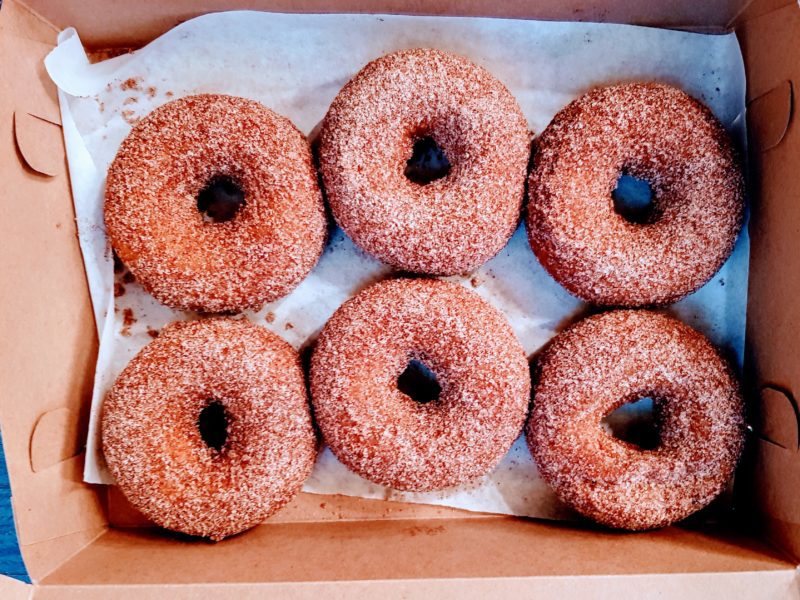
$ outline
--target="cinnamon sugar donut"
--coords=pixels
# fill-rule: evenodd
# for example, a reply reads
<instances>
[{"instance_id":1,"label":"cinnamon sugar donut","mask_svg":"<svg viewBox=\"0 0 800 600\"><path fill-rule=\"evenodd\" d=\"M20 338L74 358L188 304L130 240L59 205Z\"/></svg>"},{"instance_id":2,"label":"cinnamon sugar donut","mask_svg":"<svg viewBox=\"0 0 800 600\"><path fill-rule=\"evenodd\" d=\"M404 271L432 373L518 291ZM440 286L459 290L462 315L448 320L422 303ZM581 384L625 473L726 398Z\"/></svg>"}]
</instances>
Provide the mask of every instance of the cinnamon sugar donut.
<instances>
[{"instance_id":1,"label":"cinnamon sugar donut","mask_svg":"<svg viewBox=\"0 0 800 600\"><path fill-rule=\"evenodd\" d=\"M392 266L405 271L442 275L468 273L492 257L504 246L519 222L530 144L525 117L508 89L488 72L461 57L432 49L415 49L388 54L366 65L336 96L322 124L319 153L321 171L326 194L336 221L358 246Z\"/></svg>"},{"instance_id":2,"label":"cinnamon sugar donut","mask_svg":"<svg viewBox=\"0 0 800 600\"><path fill-rule=\"evenodd\" d=\"M255 526L292 499L310 472L316 457L316 441L308 406L304 379L298 354L276 335L245 320L218 318L170 324L126 366L110 391L103 406L102 445L108 467L130 503L161 527L218 540Z\"/></svg>"},{"instance_id":3,"label":"cinnamon sugar donut","mask_svg":"<svg viewBox=\"0 0 800 600\"><path fill-rule=\"evenodd\" d=\"M560 499L587 517L610 527L639 530L661 527L685 518L706 505L723 490L733 473L744 442L743 402L738 385L729 367L704 336L669 316L648 311L620 310L588 317L556 337L543 353L535 368L533 403L527 427L527 440L542 477L552 486ZM644 397L652 397L660 444L653 450L645 450L612 436L601 427L601 420L618 407Z\"/></svg>"},{"instance_id":4,"label":"cinnamon sugar donut","mask_svg":"<svg viewBox=\"0 0 800 600\"><path fill-rule=\"evenodd\" d=\"M538 139L530 179L527 223L530 245L543 266L572 293L589 302L602 305L629 306L655 305L673 302L698 289L716 273L731 253L744 216L743 176L730 140L720 123L706 107L676 88L656 83L635 83L596 89L579 98L560 111ZM612 193L622 173L647 181L652 194L652 208L641 222L631 222L615 211Z\"/></svg>"},{"instance_id":5,"label":"cinnamon sugar donut","mask_svg":"<svg viewBox=\"0 0 800 600\"><path fill-rule=\"evenodd\" d=\"M308 273L321 255L326 233L326 219L308 142L292 123L255 101L230 96L206 94L182 98L160 106L135 126L121 146L108 172L105 202L105 222L111 245L139 282L159 301L173 307L207 312L233 312L257 308L290 292Z\"/></svg>"},{"instance_id":6,"label":"cinnamon sugar donut","mask_svg":"<svg viewBox=\"0 0 800 600\"><path fill-rule=\"evenodd\" d=\"M530 382L526 356L504 316L476 294L456 284L437 280L397 279L376 283L342 305L323 328L312 357L310 383L316 421L330 449L349 469L374 482L407 491L428 491L454 486L482 476L498 463L522 430L529 400ZM430 370L436 378L414 389L405 382L410 369Z\"/></svg>"}]
</instances>

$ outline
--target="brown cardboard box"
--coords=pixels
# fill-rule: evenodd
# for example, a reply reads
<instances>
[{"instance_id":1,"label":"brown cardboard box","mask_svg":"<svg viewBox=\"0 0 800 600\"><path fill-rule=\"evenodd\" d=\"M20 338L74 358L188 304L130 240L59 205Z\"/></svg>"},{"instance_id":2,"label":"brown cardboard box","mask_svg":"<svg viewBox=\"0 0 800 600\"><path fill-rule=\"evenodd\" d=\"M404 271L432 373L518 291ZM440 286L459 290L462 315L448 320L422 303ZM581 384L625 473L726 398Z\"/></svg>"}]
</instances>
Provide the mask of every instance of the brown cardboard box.
<instances>
[{"instance_id":1,"label":"brown cardboard box","mask_svg":"<svg viewBox=\"0 0 800 600\"><path fill-rule=\"evenodd\" d=\"M20 544L33 586L0 577L1 598L130 598L219 596L253 598L271 594L294 598L376 596L387 598L580 595L590 597L799 598L800 582L795 567L800 548L800 433L794 393L800 393L800 282L800 179L800 132L793 122L794 82L800 82L800 7L792 0L728 0L649 2L644 0L486 1L341 0L329 4L316 0L178 0L167 2L5 0L0 11L0 208L0 419ZM81 481L82 453L97 345L91 307L76 234L55 88L44 72L43 61L61 27L75 25L88 47L137 47L184 20L205 12L237 8L283 11L426 13L623 22L717 32L735 30L742 44L748 76L752 219L752 256L748 314L747 385L755 434L737 480L740 523L721 527L683 525L653 532L630 534L425 506L384 503L352 498L303 495L267 524L220 544L193 542L144 528L116 494ZM37 319L19 318L34 306Z\"/></svg>"}]
</instances>

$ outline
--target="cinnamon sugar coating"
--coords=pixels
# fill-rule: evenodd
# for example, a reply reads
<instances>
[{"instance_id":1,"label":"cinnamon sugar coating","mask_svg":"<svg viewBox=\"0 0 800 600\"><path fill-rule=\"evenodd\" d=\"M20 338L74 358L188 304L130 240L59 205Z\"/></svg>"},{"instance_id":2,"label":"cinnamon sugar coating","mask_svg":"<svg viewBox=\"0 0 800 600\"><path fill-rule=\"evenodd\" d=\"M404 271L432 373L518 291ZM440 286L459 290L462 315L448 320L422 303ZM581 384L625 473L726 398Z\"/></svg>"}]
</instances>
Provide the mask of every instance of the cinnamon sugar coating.
<instances>
[{"instance_id":1,"label":"cinnamon sugar coating","mask_svg":"<svg viewBox=\"0 0 800 600\"><path fill-rule=\"evenodd\" d=\"M316 457L316 443L299 356L290 345L274 334L247 321L221 318L170 324L128 364L118 378L103 404L102 443L107 465L130 503L161 527L218 540L257 525L293 498L310 472ZM212 400L222 403L227 420L227 438L219 450L205 443L197 423L201 412Z\"/></svg>"},{"instance_id":2,"label":"cinnamon sugar coating","mask_svg":"<svg viewBox=\"0 0 800 600\"><path fill-rule=\"evenodd\" d=\"M537 141L529 187L527 226L530 245L543 266L570 292L587 301L601 305L626 306L658 305L674 302L702 286L718 271L732 250L744 216L744 185L741 169L730 140L722 126L707 108L677 88L655 83L635 83L595 89L576 100L559 112ZM615 212L612 193L622 172L649 182L655 206L651 223L634 224Z\"/></svg>"},{"instance_id":3,"label":"cinnamon sugar coating","mask_svg":"<svg viewBox=\"0 0 800 600\"><path fill-rule=\"evenodd\" d=\"M326 219L308 142L291 122L255 101L230 96L206 94L179 99L160 106L135 126L123 142L108 172L105 202L105 222L111 245L139 282L161 302L173 307L206 312L233 312L257 308L290 292L308 273L321 255L326 235ZM220 175L235 181L244 190L245 204L231 221L207 223L197 207L198 192Z\"/></svg>"},{"instance_id":4,"label":"cinnamon sugar coating","mask_svg":"<svg viewBox=\"0 0 800 600\"><path fill-rule=\"evenodd\" d=\"M504 316L473 292L447 281L419 279L396 279L376 283L342 305L324 327L312 356L310 382L315 418L327 444L340 461L360 475L375 482L401 490L428 491L454 486L482 476L497 464L521 431L529 404L530 376L525 354ZM411 360L421 361L435 374L442 391L438 398L422 405L398 389L397 379Z\"/></svg>"},{"instance_id":5,"label":"cinnamon sugar coating","mask_svg":"<svg viewBox=\"0 0 800 600\"><path fill-rule=\"evenodd\" d=\"M526 430L528 443L543 478L552 486L560 499L587 517L610 527L634 530L662 527L683 519L708 504L722 491L734 472L744 441L743 401L733 372L704 336L671 317L649 311L618 310L588 317L557 336L541 355L535 368L533 403ZM653 398L660 443L655 450L644 450L612 436L601 425L601 420L619 406L646 396Z\"/></svg>"},{"instance_id":6,"label":"cinnamon sugar coating","mask_svg":"<svg viewBox=\"0 0 800 600\"><path fill-rule=\"evenodd\" d=\"M404 271L442 275L466 273L476 268L500 251L517 226L522 203L530 143L526 120L509 90L488 72L461 57L432 49L416 49L391 53L368 64L337 94L322 124L319 152L320 166L326 194L335 219L355 243L384 262ZM447 176L423 186L408 179L404 171L416 140L432 136L452 166Z\"/></svg>"}]
</instances>

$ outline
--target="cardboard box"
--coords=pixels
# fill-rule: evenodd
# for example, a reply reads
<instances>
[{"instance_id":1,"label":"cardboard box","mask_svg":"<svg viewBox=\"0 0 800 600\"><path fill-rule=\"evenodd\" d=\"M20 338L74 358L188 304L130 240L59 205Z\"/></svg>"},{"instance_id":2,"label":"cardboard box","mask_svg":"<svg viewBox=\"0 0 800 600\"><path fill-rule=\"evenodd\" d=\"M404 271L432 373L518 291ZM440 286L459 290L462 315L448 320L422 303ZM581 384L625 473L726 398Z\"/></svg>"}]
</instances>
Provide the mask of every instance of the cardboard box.
<instances>
[{"instance_id":1,"label":"cardboard box","mask_svg":"<svg viewBox=\"0 0 800 600\"><path fill-rule=\"evenodd\" d=\"M191 597L211 594L253 598L271 594L292 597L379 595L385 598L579 595L598 598L674 596L685 598L800 598L800 582L795 567L800 551L800 430L795 393L800 393L800 131L793 121L794 81L800 82L800 9L793 0L675 0L665 3L630 0L541 0L537 3L433 0L340 1L232 0L180 0L164 2L5 0L0 11L0 136L3 152L0 162L0 424L10 477L20 546L34 585L0 577L0 597L9 598ZM55 89L44 70L43 58L54 47L57 30L75 25L87 46L99 49L138 47L184 20L205 12L237 8L283 11L419 13L621 22L717 32L735 30L741 42L748 75L752 251L747 333L746 384L755 433L737 479L737 523L723 526L684 525L640 534L618 533L578 526L352 498L304 495L266 524L218 545L187 540L142 527L113 492L81 482L82 453L97 345L91 305L78 246ZM33 306L36 318L24 318Z\"/></svg>"}]
</instances>

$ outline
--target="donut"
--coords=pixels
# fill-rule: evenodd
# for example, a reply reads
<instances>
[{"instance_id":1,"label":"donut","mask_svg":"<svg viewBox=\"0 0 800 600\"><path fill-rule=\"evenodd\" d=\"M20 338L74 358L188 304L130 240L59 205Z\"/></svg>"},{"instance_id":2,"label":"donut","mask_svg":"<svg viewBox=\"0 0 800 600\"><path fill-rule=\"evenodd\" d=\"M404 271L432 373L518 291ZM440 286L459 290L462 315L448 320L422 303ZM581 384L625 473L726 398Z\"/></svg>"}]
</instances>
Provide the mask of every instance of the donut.
<instances>
[{"instance_id":1,"label":"donut","mask_svg":"<svg viewBox=\"0 0 800 600\"><path fill-rule=\"evenodd\" d=\"M462 57L432 49L415 49L389 54L367 64L336 96L322 123L319 147L319 163L326 195L335 220L352 240L368 253L402 271L442 275L463 274L476 269L503 248L519 222L531 143L526 120L511 93L491 74Z\"/></svg>"},{"instance_id":2,"label":"donut","mask_svg":"<svg viewBox=\"0 0 800 600\"><path fill-rule=\"evenodd\" d=\"M346 467L368 480L403 491L430 491L451 487L474 480L492 470L522 431L529 401L530 377L526 355L504 316L476 294L457 284L431 279L393 279L374 284L343 304L323 328L311 358L310 385L316 423L332 452Z\"/></svg>"},{"instance_id":3,"label":"donut","mask_svg":"<svg viewBox=\"0 0 800 600\"><path fill-rule=\"evenodd\" d=\"M304 377L298 354L278 336L245 320L221 317L170 324L124 368L104 401L101 424L103 453L110 472L131 504L159 526L186 534L219 540L259 524L292 499L310 472L316 457L316 440L308 404Z\"/></svg>"},{"instance_id":4,"label":"donut","mask_svg":"<svg viewBox=\"0 0 800 600\"><path fill-rule=\"evenodd\" d=\"M597 305L626 307L661 305L677 301L705 284L730 256L744 217L744 183L739 161L730 139L719 122L707 108L677 88L655 83L634 83L594 89L560 111L536 142L529 187L529 201L526 221L530 246L545 269L572 294ZM617 210L612 195L622 174L647 182L653 199L649 209L636 216Z\"/></svg>"},{"instance_id":5,"label":"donut","mask_svg":"<svg viewBox=\"0 0 800 600\"><path fill-rule=\"evenodd\" d=\"M139 283L159 301L171 307L210 313L233 312L256 308L287 294L306 276L320 257L326 236L327 223L310 149L304 136L287 120L255 101L226 95L202 94L165 103L140 121L123 141L109 169L105 195L105 225L111 245Z\"/></svg>"},{"instance_id":6,"label":"donut","mask_svg":"<svg viewBox=\"0 0 800 600\"><path fill-rule=\"evenodd\" d=\"M733 473L744 442L743 399L730 367L703 335L667 315L643 310L619 310L588 317L557 336L538 358L533 375L533 402L526 430L527 441L541 475L562 501L590 519L615 529L642 530L662 527L683 519L706 505L723 490ZM601 426L601 419L622 405L646 397L653 398L655 424L659 433L658 445L649 451L617 438Z\"/></svg>"}]
</instances>

